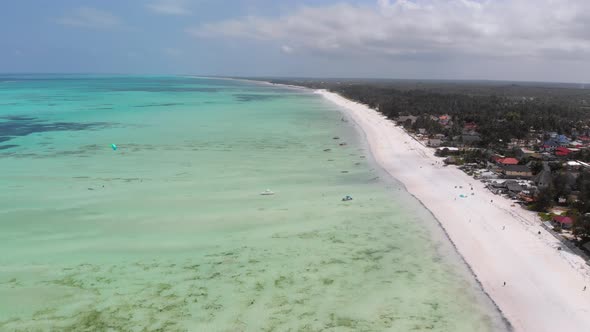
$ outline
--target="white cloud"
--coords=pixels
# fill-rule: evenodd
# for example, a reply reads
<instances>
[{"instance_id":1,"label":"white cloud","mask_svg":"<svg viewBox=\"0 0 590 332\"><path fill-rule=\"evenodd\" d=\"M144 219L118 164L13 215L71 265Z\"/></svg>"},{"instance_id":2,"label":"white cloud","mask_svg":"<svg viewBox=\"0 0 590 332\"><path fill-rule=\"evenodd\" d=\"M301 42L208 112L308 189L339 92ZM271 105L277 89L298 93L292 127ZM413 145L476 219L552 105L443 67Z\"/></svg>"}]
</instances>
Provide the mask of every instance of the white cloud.
<instances>
[{"instance_id":1,"label":"white cloud","mask_svg":"<svg viewBox=\"0 0 590 332\"><path fill-rule=\"evenodd\" d=\"M82 7L72 11L66 16L56 19L57 24L80 27L99 29L108 29L122 25L121 19L109 12L89 7Z\"/></svg>"},{"instance_id":2,"label":"white cloud","mask_svg":"<svg viewBox=\"0 0 590 332\"><path fill-rule=\"evenodd\" d=\"M287 45L282 45L281 48L281 52L285 53L286 54L292 54L294 52L293 48Z\"/></svg>"},{"instance_id":3,"label":"white cloud","mask_svg":"<svg viewBox=\"0 0 590 332\"><path fill-rule=\"evenodd\" d=\"M147 7L150 10L156 13L164 15L175 15L179 16L186 15L190 15L191 13L187 6L187 2L184 0L158 0L158 1L148 4Z\"/></svg>"},{"instance_id":4,"label":"white cloud","mask_svg":"<svg viewBox=\"0 0 590 332\"><path fill-rule=\"evenodd\" d=\"M287 46L290 51L294 49L311 53L346 55L350 56L367 55L406 59L437 59L460 56L464 57L499 58L590 59L590 1L583 0L379 0L373 6L356 6L343 3L329 6L313 7L302 7L288 15L276 18L266 17L248 17L205 24L189 29L189 33L201 37L229 37L261 40Z\"/></svg>"}]
</instances>

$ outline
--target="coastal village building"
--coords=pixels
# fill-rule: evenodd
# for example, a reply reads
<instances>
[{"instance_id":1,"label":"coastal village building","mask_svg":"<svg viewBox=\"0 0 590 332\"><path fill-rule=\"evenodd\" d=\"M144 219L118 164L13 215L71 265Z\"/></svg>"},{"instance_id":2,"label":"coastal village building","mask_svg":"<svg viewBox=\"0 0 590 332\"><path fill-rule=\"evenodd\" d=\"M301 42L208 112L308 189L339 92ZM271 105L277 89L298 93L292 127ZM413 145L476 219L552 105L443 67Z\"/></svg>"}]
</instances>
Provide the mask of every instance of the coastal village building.
<instances>
[{"instance_id":1,"label":"coastal village building","mask_svg":"<svg viewBox=\"0 0 590 332\"><path fill-rule=\"evenodd\" d=\"M530 181L520 180L501 180L492 180L486 187L491 190L495 194L504 194L509 196L513 198L517 198L530 192L531 189L533 188Z\"/></svg>"},{"instance_id":2,"label":"coastal village building","mask_svg":"<svg viewBox=\"0 0 590 332\"><path fill-rule=\"evenodd\" d=\"M493 159L497 164L502 166L511 165L518 165L519 161L515 158L508 157L510 158L493 157Z\"/></svg>"},{"instance_id":3,"label":"coastal village building","mask_svg":"<svg viewBox=\"0 0 590 332\"><path fill-rule=\"evenodd\" d=\"M572 227L573 225L573 219L569 217L565 216L554 216L552 219L553 224L564 229L568 229Z\"/></svg>"},{"instance_id":4,"label":"coastal village building","mask_svg":"<svg viewBox=\"0 0 590 332\"><path fill-rule=\"evenodd\" d=\"M451 154L455 154L459 152L460 150L459 148L455 147L439 147L436 149L438 154L444 153L445 152Z\"/></svg>"},{"instance_id":5,"label":"coastal village building","mask_svg":"<svg viewBox=\"0 0 590 332\"><path fill-rule=\"evenodd\" d=\"M486 170L483 171L481 170L477 171L476 170L476 174L475 178L484 180L497 179L498 177L498 175L494 172Z\"/></svg>"},{"instance_id":6,"label":"coastal village building","mask_svg":"<svg viewBox=\"0 0 590 332\"><path fill-rule=\"evenodd\" d=\"M552 140L547 140L549 141L545 141L541 147L540 150L544 152L553 152L559 145L556 141Z\"/></svg>"},{"instance_id":7,"label":"coastal village building","mask_svg":"<svg viewBox=\"0 0 590 332\"><path fill-rule=\"evenodd\" d=\"M502 173L508 178L532 178L533 174L529 167L525 165L505 165L502 169Z\"/></svg>"},{"instance_id":8,"label":"coastal village building","mask_svg":"<svg viewBox=\"0 0 590 332\"><path fill-rule=\"evenodd\" d=\"M518 195L520 193L524 190L524 187L514 181L507 181L506 184L506 189L508 190L508 194L513 197L514 196Z\"/></svg>"},{"instance_id":9,"label":"coastal village building","mask_svg":"<svg viewBox=\"0 0 590 332\"><path fill-rule=\"evenodd\" d=\"M555 151L558 147L566 147L570 145L571 144L570 142L565 135L556 135L556 136L549 139L549 140L545 141L541 147L541 151L551 152Z\"/></svg>"},{"instance_id":10,"label":"coastal village building","mask_svg":"<svg viewBox=\"0 0 590 332\"><path fill-rule=\"evenodd\" d=\"M590 169L590 164L584 162L579 160L570 160L563 164L563 166L567 169L573 171L578 171L584 169Z\"/></svg>"},{"instance_id":11,"label":"coastal village building","mask_svg":"<svg viewBox=\"0 0 590 332\"><path fill-rule=\"evenodd\" d=\"M569 171L578 171L583 168L583 166L580 162L571 160L563 164L564 168L568 170Z\"/></svg>"},{"instance_id":12,"label":"coastal village building","mask_svg":"<svg viewBox=\"0 0 590 332\"><path fill-rule=\"evenodd\" d=\"M520 148L529 145L528 141L524 139L520 139L512 138L508 144L507 143L508 148Z\"/></svg>"},{"instance_id":13,"label":"coastal village building","mask_svg":"<svg viewBox=\"0 0 590 332\"><path fill-rule=\"evenodd\" d=\"M529 149L525 148L519 148L516 152L516 156L520 159L531 158L540 159L542 158L541 154Z\"/></svg>"},{"instance_id":14,"label":"coastal village building","mask_svg":"<svg viewBox=\"0 0 590 332\"><path fill-rule=\"evenodd\" d=\"M555 149L554 151L556 156L565 157L567 157L572 151L569 149L565 147L560 146L556 148Z\"/></svg>"},{"instance_id":15,"label":"coastal village building","mask_svg":"<svg viewBox=\"0 0 590 332\"><path fill-rule=\"evenodd\" d=\"M558 135L557 139L558 144L560 144L560 146L567 146L571 144L570 140L564 135Z\"/></svg>"},{"instance_id":16,"label":"coastal village building","mask_svg":"<svg viewBox=\"0 0 590 332\"><path fill-rule=\"evenodd\" d=\"M446 115L440 115L438 119L440 124L444 126L449 125L452 118L451 116L444 114Z\"/></svg>"}]
</instances>

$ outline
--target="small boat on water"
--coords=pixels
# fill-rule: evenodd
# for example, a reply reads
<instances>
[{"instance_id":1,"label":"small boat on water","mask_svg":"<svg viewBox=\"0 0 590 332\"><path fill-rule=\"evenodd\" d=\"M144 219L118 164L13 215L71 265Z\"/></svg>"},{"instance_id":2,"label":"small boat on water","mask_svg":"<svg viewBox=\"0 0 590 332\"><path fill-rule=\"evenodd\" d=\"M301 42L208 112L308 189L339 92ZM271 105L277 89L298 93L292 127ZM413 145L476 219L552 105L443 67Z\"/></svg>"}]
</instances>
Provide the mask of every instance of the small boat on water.
<instances>
[{"instance_id":1,"label":"small boat on water","mask_svg":"<svg viewBox=\"0 0 590 332\"><path fill-rule=\"evenodd\" d=\"M343 196L342 201L350 201L354 199L350 196L348 195L344 197Z\"/></svg>"},{"instance_id":2,"label":"small boat on water","mask_svg":"<svg viewBox=\"0 0 590 332\"><path fill-rule=\"evenodd\" d=\"M260 195L274 195L275 193L269 189L266 189L266 190L260 193Z\"/></svg>"}]
</instances>

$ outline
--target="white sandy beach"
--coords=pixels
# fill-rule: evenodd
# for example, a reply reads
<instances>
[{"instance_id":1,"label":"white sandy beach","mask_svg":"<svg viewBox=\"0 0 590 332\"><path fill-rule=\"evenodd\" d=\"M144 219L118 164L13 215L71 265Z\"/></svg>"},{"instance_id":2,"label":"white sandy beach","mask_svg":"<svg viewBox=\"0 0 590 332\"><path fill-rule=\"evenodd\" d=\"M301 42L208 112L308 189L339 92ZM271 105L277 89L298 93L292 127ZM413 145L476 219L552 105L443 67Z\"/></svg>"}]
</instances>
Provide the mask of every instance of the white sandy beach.
<instances>
[{"instance_id":1,"label":"white sandy beach","mask_svg":"<svg viewBox=\"0 0 590 332\"><path fill-rule=\"evenodd\" d=\"M537 215L512 204L510 200L494 195L486 189L482 183L470 177L454 166L443 167L441 158L434 156L434 151L422 145L377 112L364 105L351 101L331 92L317 91L325 98L341 106L364 133L376 162L388 173L403 183L409 192L422 202L436 217L485 290L512 325L515 331L541 332L546 331L590 331L590 289L583 291L585 285L590 286L590 272L583 259L565 249L558 252L559 241L541 227ZM468 196L461 199L461 194Z\"/></svg>"}]
</instances>

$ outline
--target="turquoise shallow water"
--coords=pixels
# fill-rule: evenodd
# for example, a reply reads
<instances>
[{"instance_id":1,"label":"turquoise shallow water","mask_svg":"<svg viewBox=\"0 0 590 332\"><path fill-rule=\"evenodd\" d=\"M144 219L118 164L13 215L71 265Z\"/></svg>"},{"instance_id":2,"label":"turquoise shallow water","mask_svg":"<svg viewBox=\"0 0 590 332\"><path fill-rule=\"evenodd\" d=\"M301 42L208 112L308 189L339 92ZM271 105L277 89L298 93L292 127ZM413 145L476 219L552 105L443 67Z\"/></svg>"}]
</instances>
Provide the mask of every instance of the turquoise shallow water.
<instances>
[{"instance_id":1,"label":"turquoise shallow water","mask_svg":"<svg viewBox=\"0 0 590 332\"><path fill-rule=\"evenodd\" d=\"M372 162L355 130L335 106L306 91L238 81L175 77L15 75L0 77L0 325L0 330L145 331L299 331L492 331L506 329L498 313L485 296L427 210L393 181L386 180ZM277 193L271 197L258 194L268 188ZM353 202L341 202L343 195L354 196Z\"/></svg>"}]
</instances>

